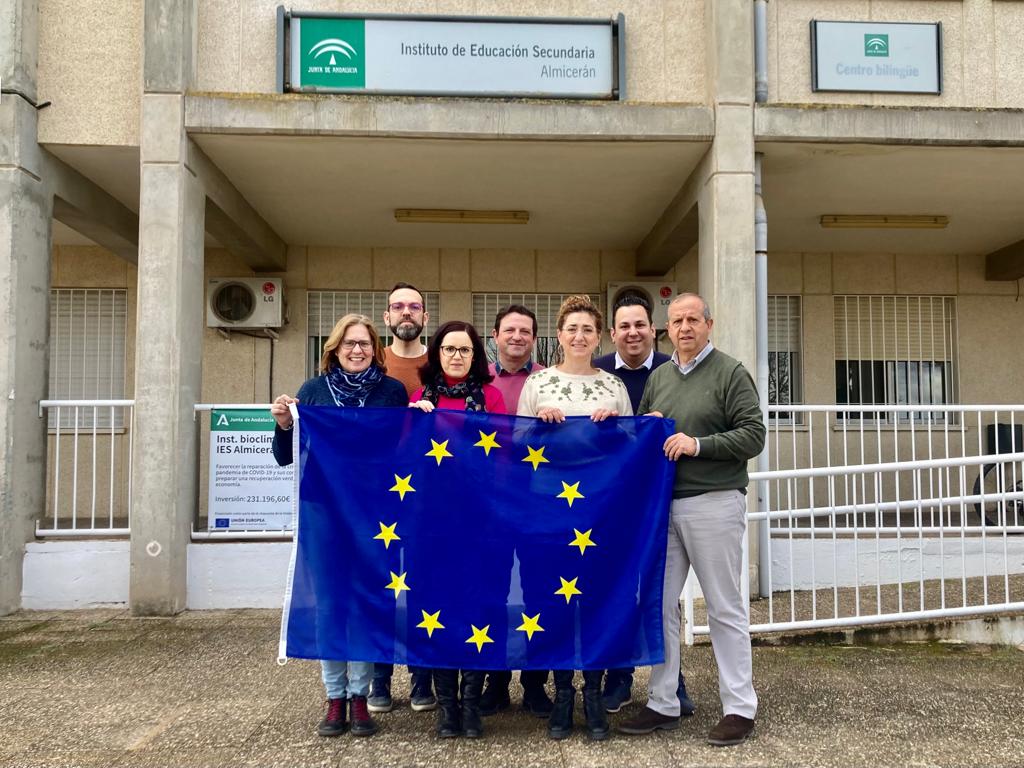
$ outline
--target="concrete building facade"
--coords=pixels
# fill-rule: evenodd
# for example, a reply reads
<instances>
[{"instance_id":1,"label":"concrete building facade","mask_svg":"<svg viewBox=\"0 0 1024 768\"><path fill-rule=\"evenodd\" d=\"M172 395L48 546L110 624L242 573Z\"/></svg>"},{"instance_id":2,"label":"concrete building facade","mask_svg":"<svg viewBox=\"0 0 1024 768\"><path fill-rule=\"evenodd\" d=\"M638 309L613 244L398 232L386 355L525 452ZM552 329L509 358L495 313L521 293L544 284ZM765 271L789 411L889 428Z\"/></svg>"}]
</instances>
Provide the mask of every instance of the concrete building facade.
<instances>
[{"instance_id":1,"label":"concrete building facade","mask_svg":"<svg viewBox=\"0 0 1024 768\"><path fill-rule=\"evenodd\" d=\"M132 504L130 547L115 556L129 563L127 601L138 614L172 614L187 607L190 532L204 508L205 454L193 408L196 403L267 402L276 392L293 392L309 374L320 329L309 308L373 297L403 279L430 293L434 318L488 322L485 309L507 296L606 295L609 282L663 281L707 296L716 316L714 342L756 370L755 175L759 165L767 224L772 400L779 403L861 402L866 393L843 387L853 371L879 384L877 404L914 390L907 403L1020 403L1024 357L1015 351L1023 324L1024 224L1017 213L1024 201L1024 62L1016 52L1024 4L1010 0L771 0L536 0L514 3L477 0L310 0L302 10L326 12L625 19L625 97L607 101L278 93L277 3L266 0L155 0L115 3L92 0L0 0L0 376L4 398L0 528L0 613L21 606L26 554L56 489L78 493L72 478L55 467L56 450L37 405L47 397L134 399L134 420L90 450L132 468L130 482L99 471L101 492ZM812 91L810 22L827 20L941 23L942 86L939 94ZM210 277L282 278L288 314L275 339L219 333L205 326L205 288ZM398 208L527 210L528 225L407 224L394 220ZM943 228L830 228L821 217L863 215L945 218ZM871 352L848 330L874 314L909 340L895 355ZM104 392L87 384L92 358L102 361Z\"/></svg>"}]
</instances>

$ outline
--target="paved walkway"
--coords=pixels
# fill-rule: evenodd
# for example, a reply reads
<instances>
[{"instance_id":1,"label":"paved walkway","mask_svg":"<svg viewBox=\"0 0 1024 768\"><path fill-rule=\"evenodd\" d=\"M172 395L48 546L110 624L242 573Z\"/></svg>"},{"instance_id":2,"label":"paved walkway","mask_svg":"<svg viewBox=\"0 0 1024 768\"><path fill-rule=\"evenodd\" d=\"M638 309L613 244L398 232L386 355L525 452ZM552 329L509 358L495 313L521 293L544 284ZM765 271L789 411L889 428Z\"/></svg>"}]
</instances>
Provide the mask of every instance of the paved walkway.
<instances>
[{"instance_id":1,"label":"paved walkway","mask_svg":"<svg viewBox=\"0 0 1024 768\"><path fill-rule=\"evenodd\" d=\"M313 731L322 711L322 691L315 662L275 663L278 614L267 610L188 613L172 619L134 619L122 611L23 613L0 619L0 766L410 766L443 764L447 768L517 765L556 766L726 766L797 765L836 766L1024 766L1024 652L1018 649L942 644L860 647L813 645L754 648L755 680L762 704L755 737L742 746L720 750L705 745L703 737L719 716L713 658L708 645L683 650L689 685L699 711L677 731L646 737L617 736L598 745L580 735L560 744L546 738L543 722L513 710L488 719L484 740L436 740L431 713L412 713L405 705L380 718L381 732L371 739L319 739ZM399 700L407 698L407 686L395 685Z\"/></svg>"}]
</instances>

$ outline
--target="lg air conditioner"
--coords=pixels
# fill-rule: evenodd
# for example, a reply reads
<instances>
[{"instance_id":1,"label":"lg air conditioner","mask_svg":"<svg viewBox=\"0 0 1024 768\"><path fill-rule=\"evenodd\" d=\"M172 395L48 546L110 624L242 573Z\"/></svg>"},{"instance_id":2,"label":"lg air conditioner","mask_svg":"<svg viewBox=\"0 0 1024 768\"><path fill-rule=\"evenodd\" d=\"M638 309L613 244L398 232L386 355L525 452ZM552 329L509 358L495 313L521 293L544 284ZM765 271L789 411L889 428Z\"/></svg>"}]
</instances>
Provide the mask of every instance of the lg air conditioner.
<instances>
[{"instance_id":1,"label":"lg air conditioner","mask_svg":"<svg viewBox=\"0 0 1024 768\"><path fill-rule=\"evenodd\" d=\"M614 321L614 308L619 299L627 295L637 295L645 299L650 305L653 317L653 324L656 330L662 331L666 329L668 306L678 291L676 283L636 281L628 282L621 282L608 282L607 287L607 323L610 327Z\"/></svg>"},{"instance_id":2,"label":"lg air conditioner","mask_svg":"<svg viewBox=\"0 0 1024 768\"><path fill-rule=\"evenodd\" d=\"M209 280L207 286L206 314L208 327L228 329L256 329L279 328L283 325L284 307L281 279L273 278L246 277L242 278L219 278Z\"/></svg>"}]
</instances>

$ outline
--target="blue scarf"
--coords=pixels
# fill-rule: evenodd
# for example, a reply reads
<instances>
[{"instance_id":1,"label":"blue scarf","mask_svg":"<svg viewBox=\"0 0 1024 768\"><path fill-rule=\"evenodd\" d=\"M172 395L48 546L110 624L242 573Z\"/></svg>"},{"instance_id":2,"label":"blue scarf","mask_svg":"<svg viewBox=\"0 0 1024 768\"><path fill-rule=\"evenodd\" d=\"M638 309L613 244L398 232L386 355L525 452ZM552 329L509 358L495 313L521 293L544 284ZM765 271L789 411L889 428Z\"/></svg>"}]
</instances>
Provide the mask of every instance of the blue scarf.
<instances>
[{"instance_id":1,"label":"blue scarf","mask_svg":"<svg viewBox=\"0 0 1024 768\"><path fill-rule=\"evenodd\" d=\"M329 390L337 406L342 407L362 407L373 389L381 382L385 375L380 367L373 363L370 367L363 371L356 373L345 372L340 366L333 367L325 376Z\"/></svg>"}]
</instances>

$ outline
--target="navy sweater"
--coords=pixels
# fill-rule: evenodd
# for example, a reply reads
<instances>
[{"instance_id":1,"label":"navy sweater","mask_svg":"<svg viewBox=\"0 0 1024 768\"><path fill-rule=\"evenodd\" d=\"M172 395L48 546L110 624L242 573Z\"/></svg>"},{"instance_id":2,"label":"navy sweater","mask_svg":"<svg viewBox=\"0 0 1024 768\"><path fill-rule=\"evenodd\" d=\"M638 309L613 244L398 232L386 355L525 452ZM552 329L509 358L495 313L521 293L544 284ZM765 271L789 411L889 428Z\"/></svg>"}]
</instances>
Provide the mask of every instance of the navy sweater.
<instances>
[{"instance_id":1,"label":"navy sweater","mask_svg":"<svg viewBox=\"0 0 1024 768\"><path fill-rule=\"evenodd\" d=\"M364 405L372 407L404 407L408 405L408 398L404 384L386 375L370 392ZM324 375L320 375L305 382L300 388L296 396L301 405L319 405L334 406L335 402L332 396ZM277 426L275 430L272 446L273 455L280 466L290 465L293 461L292 440L291 430L284 430Z\"/></svg>"},{"instance_id":2,"label":"navy sweater","mask_svg":"<svg viewBox=\"0 0 1024 768\"><path fill-rule=\"evenodd\" d=\"M617 376L622 380L626 387L633 409L634 414L638 413L638 409L647 381L653 370L670 360L671 356L655 351L651 369L641 367L636 370L625 368L615 369L615 352L597 358L593 362L594 366Z\"/></svg>"}]
</instances>

